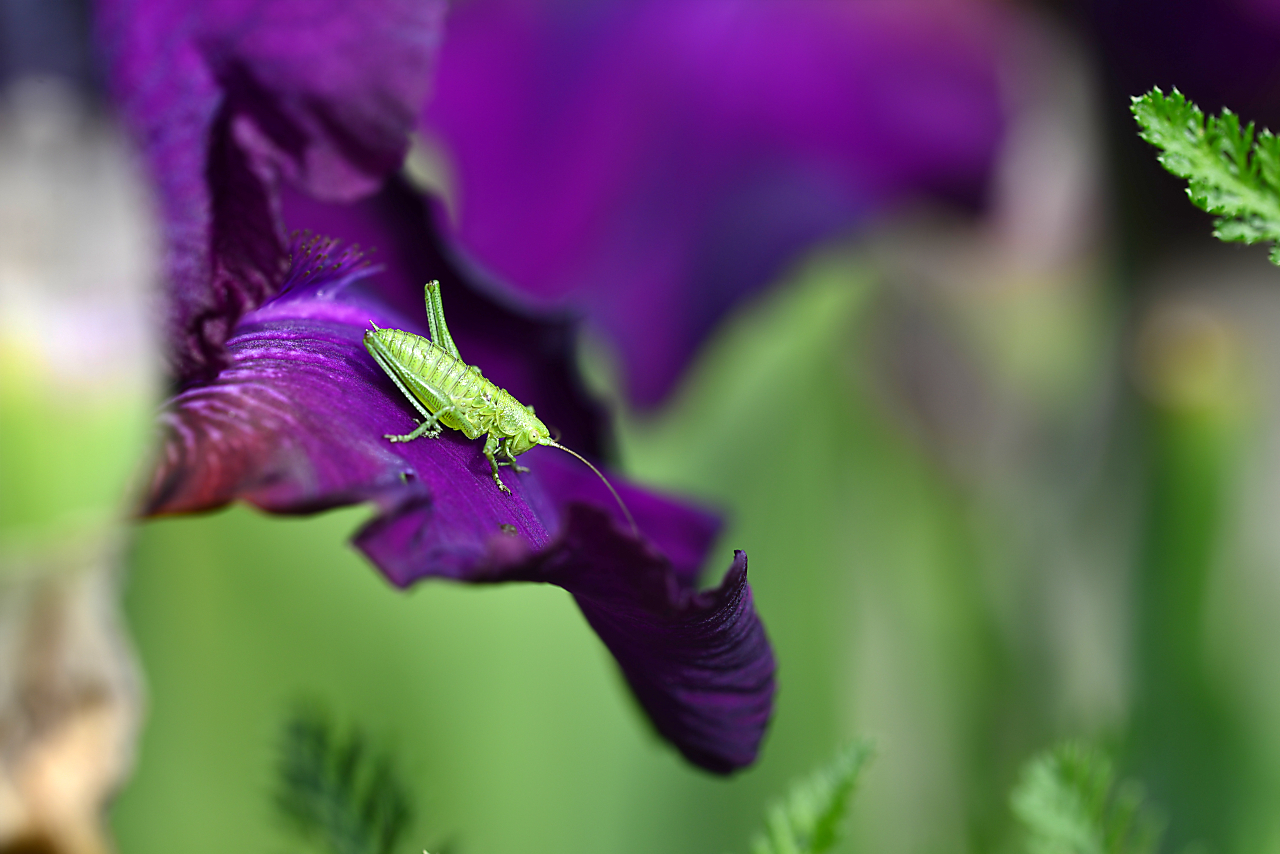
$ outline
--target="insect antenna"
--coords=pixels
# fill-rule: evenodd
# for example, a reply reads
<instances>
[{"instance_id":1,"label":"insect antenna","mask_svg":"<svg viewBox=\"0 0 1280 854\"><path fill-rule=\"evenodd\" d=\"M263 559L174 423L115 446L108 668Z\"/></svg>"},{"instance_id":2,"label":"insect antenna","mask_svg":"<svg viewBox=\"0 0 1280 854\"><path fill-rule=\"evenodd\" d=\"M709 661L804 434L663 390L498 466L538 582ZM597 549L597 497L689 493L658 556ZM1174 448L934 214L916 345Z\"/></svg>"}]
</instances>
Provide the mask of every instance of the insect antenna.
<instances>
[{"instance_id":1,"label":"insect antenna","mask_svg":"<svg viewBox=\"0 0 1280 854\"><path fill-rule=\"evenodd\" d=\"M615 489L599 470L585 458L576 452L554 441L549 440L542 443L562 450L577 458L590 468L600 479L610 491L621 509L630 525L634 535L639 536L638 527L631 513Z\"/></svg>"}]
</instances>

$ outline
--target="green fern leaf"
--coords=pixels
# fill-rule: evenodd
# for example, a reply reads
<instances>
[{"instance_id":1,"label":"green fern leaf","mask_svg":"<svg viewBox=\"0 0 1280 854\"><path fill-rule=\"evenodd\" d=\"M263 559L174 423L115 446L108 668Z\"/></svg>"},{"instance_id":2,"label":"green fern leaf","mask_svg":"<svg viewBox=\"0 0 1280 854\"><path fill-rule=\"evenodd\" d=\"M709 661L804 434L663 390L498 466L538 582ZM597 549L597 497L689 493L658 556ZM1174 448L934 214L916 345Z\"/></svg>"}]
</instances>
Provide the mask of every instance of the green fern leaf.
<instances>
[{"instance_id":1,"label":"green fern leaf","mask_svg":"<svg viewBox=\"0 0 1280 854\"><path fill-rule=\"evenodd\" d=\"M1252 122L1242 127L1238 116L1225 108L1219 117L1207 116L1175 89L1167 96L1157 87L1146 94L1132 99L1131 110L1141 129L1140 136L1161 150L1157 160L1170 172L1189 181L1188 196L1194 205L1217 216L1214 233L1220 240L1248 244L1280 241L1280 140L1267 130L1256 133ZM1272 251L1271 261L1280 265L1280 253Z\"/></svg>"},{"instance_id":2,"label":"green fern leaf","mask_svg":"<svg viewBox=\"0 0 1280 854\"><path fill-rule=\"evenodd\" d=\"M840 840L849 799L856 788L863 770L874 753L872 743L864 740L850 745L841 750L828 765L793 785L786 798L769 809L766 819L766 833L753 840L751 854L821 854L831 849Z\"/></svg>"},{"instance_id":3,"label":"green fern leaf","mask_svg":"<svg viewBox=\"0 0 1280 854\"><path fill-rule=\"evenodd\" d=\"M387 757L373 754L363 734L354 730L341 738L328 719L313 709L301 710L286 723L281 743L276 803L283 816L301 837L331 854L390 854L411 820L410 799Z\"/></svg>"},{"instance_id":4,"label":"green fern leaf","mask_svg":"<svg viewBox=\"0 0 1280 854\"><path fill-rule=\"evenodd\" d=\"M1028 832L1027 854L1153 854L1159 837L1160 824L1144 805L1141 789L1131 784L1116 787L1111 761L1101 751L1076 743L1068 743L1035 757L1024 768L1021 780L1011 796L1013 810Z\"/></svg>"}]
</instances>

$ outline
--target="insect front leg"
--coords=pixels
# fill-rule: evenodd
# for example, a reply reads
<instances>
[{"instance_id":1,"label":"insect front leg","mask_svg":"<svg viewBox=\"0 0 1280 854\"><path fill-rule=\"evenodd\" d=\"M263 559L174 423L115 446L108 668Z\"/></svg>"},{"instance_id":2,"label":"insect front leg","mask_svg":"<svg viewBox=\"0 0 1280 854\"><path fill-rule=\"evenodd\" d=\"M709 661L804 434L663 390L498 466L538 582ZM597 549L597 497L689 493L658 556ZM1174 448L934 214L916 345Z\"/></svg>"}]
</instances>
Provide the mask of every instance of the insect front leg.
<instances>
[{"instance_id":1,"label":"insect front leg","mask_svg":"<svg viewBox=\"0 0 1280 854\"><path fill-rule=\"evenodd\" d=\"M483 452L490 464L493 478L498 487L502 492L510 494L510 490L503 483L499 474L499 464L495 456L495 452L499 450L499 440L490 432L486 437Z\"/></svg>"},{"instance_id":2,"label":"insect front leg","mask_svg":"<svg viewBox=\"0 0 1280 854\"><path fill-rule=\"evenodd\" d=\"M497 464L511 466L516 473L525 473L531 470L519 464L510 449L510 438L504 438L500 443L500 447L498 453L506 457L506 461L500 462Z\"/></svg>"}]
</instances>

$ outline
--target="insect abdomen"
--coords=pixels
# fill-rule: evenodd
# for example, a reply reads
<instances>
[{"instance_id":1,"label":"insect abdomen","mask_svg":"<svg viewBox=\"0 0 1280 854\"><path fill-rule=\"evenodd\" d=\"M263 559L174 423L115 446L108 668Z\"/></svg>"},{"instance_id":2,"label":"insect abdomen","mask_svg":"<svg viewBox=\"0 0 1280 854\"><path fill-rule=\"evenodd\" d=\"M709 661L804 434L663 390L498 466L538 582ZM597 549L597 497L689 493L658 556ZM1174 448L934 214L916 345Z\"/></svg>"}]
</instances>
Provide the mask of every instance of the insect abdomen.
<instances>
[{"instance_id":1,"label":"insect abdomen","mask_svg":"<svg viewBox=\"0 0 1280 854\"><path fill-rule=\"evenodd\" d=\"M371 333L405 373L411 374L448 397L457 400L479 398L493 400L501 390L483 376L478 369L459 360L424 337L399 329L378 329ZM450 426L450 419L446 417L444 422Z\"/></svg>"}]
</instances>

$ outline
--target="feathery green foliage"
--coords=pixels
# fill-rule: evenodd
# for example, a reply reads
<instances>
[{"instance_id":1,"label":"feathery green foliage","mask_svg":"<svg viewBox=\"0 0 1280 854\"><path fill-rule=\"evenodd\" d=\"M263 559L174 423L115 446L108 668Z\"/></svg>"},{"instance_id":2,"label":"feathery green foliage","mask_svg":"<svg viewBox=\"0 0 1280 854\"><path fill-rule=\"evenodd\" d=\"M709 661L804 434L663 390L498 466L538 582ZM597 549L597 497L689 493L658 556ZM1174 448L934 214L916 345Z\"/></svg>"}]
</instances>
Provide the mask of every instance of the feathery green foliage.
<instances>
[{"instance_id":1,"label":"feathery green foliage","mask_svg":"<svg viewBox=\"0 0 1280 854\"><path fill-rule=\"evenodd\" d=\"M1142 129L1139 136L1162 150L1158 160L1169 172L1189 180L1188 196L1196 206L1219 217L1215 222L1215 236L1224 241L1251 243L1280 241L1280 139L1264 128L1255 135L1253 122L1241 127L1239 117L1225 108L1219 117L1208 116L1175 89L1167 96L1157 87L1146 94L1132 99L1131 110ZM1271 263L1280 264L1280 246L1273 246L1270 256Z\"/></svg>"},{"instance_id":2,"label":"feathery green foliage","mask_svg":"<svg viewBox=\"0 0 1280 854\"><path fill-rule=\"evenodd\" d=\"M1153 854L1159 839L1160 823L1143 805L1143 793L1134 783L1115 786L1113 766L1107 756L1098 750L1079 743L1068 743L1036 756L1024 767L1022 777L1012 796L1012 809L1028 831L1027 854Z\"/></svg>"},{"instance_id":3,"label":"feathery green foliage","mask_svg":"<svg viewBox=\"0 0 1280 854\"><path fill-rule=\"evenodd\" d=\"M820 854L832 848L842 836L842 825L849 799L856 787L862 771L874 753L872 742L864 740L851 744L839 751L828 765L793 785L786 799L770 808L766 820L766 833L752 841L751 854Z\"/></svg>"},{"instance_id":4,"label":"feathery green foliage","mask_svg":"<svg viewBox=\"0 0 1280 854\"><path fill-rule=\"evenodd\" d=\"M354 729L341 738L328 718L312 708L296 712L286 723L282 737L276 797L277 806L295 830L310 843L332 854L390 854L411 819L410 799L387 757L374 754L362 733Z\"/></svg>"}]
</instances>

